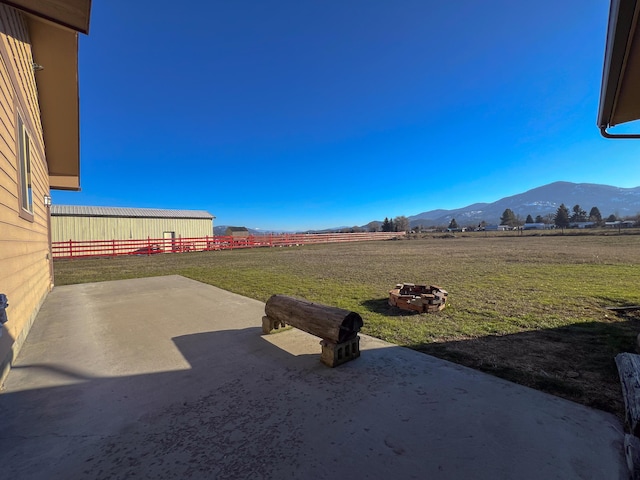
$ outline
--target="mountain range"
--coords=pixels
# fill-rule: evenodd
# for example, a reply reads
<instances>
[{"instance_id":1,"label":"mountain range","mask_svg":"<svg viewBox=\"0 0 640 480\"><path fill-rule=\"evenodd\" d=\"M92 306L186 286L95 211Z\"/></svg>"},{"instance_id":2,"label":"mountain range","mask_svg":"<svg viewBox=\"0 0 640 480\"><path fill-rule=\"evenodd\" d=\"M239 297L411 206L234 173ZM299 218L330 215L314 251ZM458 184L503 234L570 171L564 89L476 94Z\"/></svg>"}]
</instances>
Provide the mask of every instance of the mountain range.
<instances>
[{"instance_id":1,"label":"mountain range","mask_svg":"<svg viewBox=\"0 0 640 480\"><path fill-rule=\"evenodd\" d=\"M408 217L411 229L415 227L447 226L453 218L459 226L474 226L483 221L488 225L500 223L500 218L506 209L510 209L524 221L529 214L534 218L539 215L543 217L555 214L559 206L564 203L571 213L573 206L578 205L588 213L592 207L598 207L603 219L612 214L619 218L640 214L640 187L624 188L607 185L558 181L553 183L532 189L523 193L503 198L491 203L477 203L464 207L450 210L440 209L427 211ZM368 231L373 227L380 228L382 221L375 220L359 228ZM214 235L224 235L227 225L221 225L214 228ZM270 230L256 230L248 228L251 235L270 233ZM312 231L319 232L339 231L349 227L336 227L329 229Z\"/></svg>"},{"instance_id":2,"label":"mountain range","mask_svg":"<svg viewBox=\"0 0 640 480\"><path fill-rule=\"evenodd\" d=\"M449 210L440 209L427 211L408 217L411 227L420 226L436 226L447 225L454 218L459 226L476 225L484 220L487 224L498 224L502 215L506 209L510 209L523 220L530 214L534 219L538 214L543 217L550 214L554 215L560 205L564 203L571 212L573 206L578 205L588 213L594 206L598 208L603 218L613 214L620 218L640 214L640 187L625 188L596 184L564 182L560 181L529 190L523 193L503 198L493 203L477 203L461 208Z\"/></svg>"}]
</instances>

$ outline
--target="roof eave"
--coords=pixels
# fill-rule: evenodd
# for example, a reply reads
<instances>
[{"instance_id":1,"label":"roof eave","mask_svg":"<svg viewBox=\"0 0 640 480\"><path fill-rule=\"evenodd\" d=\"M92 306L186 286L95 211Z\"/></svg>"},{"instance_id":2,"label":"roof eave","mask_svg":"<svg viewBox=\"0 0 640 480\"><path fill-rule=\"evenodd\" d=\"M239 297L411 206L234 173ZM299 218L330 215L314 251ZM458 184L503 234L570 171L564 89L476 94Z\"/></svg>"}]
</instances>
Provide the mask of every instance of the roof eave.
<instances>
[{"instance_id":1,"label":"roof eave","mask_svg":"<svg viewBox=\"0 0 640 480\"><path fill-rule=\"evenodd\" d=\"M597 121L598 126L601 130L604 136L616 136L607 133L606 129L615 125L640 119L640 96L637 92L637 85L640 80L640 36L638 20L640 9L637 0L612 0L610 6L601 91Z\"/></svg>"},{"instance_id":2,"label":"roof eave","mask_svg":"<svg viewBox=\"0 0 640 480\"><path fill-rule=\"evenodd\" d=\"M50 185L51 189L80 190L80 160L79 103L78 70L78 33L33 16L27 15L34 62L44 68L35 74L42 122L46 161L48 165Z\"/></svg>"},{"instance_id":3,"label":"roof eave","mask_svg":"<svg viewBox=\"0 0 640 480\"><path fill-rule=\"evenodd\" d=\"M89 30L91 7L92 0L0 0L0 2L30 14L54 23L73 31L88 34Z\"/></svg>"}]
</instances>

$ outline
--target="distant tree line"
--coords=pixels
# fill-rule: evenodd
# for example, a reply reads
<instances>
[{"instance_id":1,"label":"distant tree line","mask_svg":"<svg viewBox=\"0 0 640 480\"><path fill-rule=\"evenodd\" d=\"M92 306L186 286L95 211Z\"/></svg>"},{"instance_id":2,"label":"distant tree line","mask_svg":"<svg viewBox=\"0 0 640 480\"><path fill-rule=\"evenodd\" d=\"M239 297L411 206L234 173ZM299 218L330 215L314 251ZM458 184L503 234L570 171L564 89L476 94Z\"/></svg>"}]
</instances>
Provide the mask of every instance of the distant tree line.
<instances>
[{"instance_id":1,"label":"distant tree line","mask_svg":"<svg viewBox=\"0 0 640 480\"><path fill-rule=\"evenodd\" d=\"M390 220L387 216L385 218L380 227L381 232L404 232L409 231L410 227L408 218L405 216L398 216Z\"/></svg>"},{"instance_id":2,"label":"distant tree line","mask_svg":"<svg viewBox=\"0 0 640 480\"><path fill-rule=\"evenodd\" d=\"M525 219L524 224L540 223L551 224L563 229L568 227L572 224L590 222L595 226L599 226L606 222L614 222L620 220L617 215L612 214L604 220L601 213L597 206L592 207L588 214L580 205L576 204L570 211L563 202L558 208L554 214L549 214L545 216L538 215L534 218L529 214ZM500 219L501 224L513 227L519 227L523 225L520 219L512 210L507 208L503 213ZM640 215L634 218L630 217L628 218L636 221L640 220Z\"/></svg>"},{"instance_id":3,"label":"distant tree line","mask_svg":"<svg viewBox=\"0 0 640 480\"><path fill-rule=\"evenodd\" d=\"M591 222L595 225L601 225L603 222L602 216L597 206L592 207L588 215L586 211L578 204L574 205L571 212L569 210L563 202L557 210L553 218L555 226L563 229L567 227L572 223ZM612 214L607 221L616 221L617 217Z\"/></svg>"},{"instance_id":4,"label":"distant tree line","mask_svg":"<svg viewBox=\"0 0 640 480\"><path fill-rule=\"evenodd\" d=\"M606 222L614 222L620 220L632 220L640 224L640 214L630 217L621 218L613 213L604 219L597 205L592 207L588 214L580 205L576 205L570 210L564 203L553 213L533 216L529 213L524 220L509 208L505 209L500 219L500 225L504 225L515 229L520 228L527 224L540 224L553 225L558 228L564 229L574 224L586 222L592 222L594 226L601 226ZM408 232L412 230L416 232L424 231L428 228L438 231L445 230L484 230L487 224L484 220L475 225L460 225L455 218L451 219L447 227L435 225L428 227L419 225L411 229L409 219L405 216L398 216L394 218L385 217L383 222L374 222L367 227L372 232L378 231L387 232ZM358 227L352 227L347 231L364 231Z\"/></svg>"}]
</instances>

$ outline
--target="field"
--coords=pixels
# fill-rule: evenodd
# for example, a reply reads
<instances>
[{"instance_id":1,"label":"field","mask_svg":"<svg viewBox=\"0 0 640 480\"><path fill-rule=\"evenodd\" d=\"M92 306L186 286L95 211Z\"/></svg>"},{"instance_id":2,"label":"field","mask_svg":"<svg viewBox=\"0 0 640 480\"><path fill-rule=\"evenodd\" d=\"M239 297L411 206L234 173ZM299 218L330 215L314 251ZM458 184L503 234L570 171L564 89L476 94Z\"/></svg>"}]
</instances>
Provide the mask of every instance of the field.
<instances>
[{"instance_id":1,"label":"field","mask_svg":"<svg viewBox=\"0 0 640 480\"><path fill-rule=\"evenodd\" d=\"M263 301L278 292L359 312L365 320L364 333L461 364L622 416L623 404L613 357L621 351L635 351L640 318L636 311L618 315L604 307L640 305L640 235L489 235L475 233L427 236L417 239L312 246L94 259L54 262L56 285L173 274L178 274ZM403 314L387 305L388 291L399 282L438 284L449 292L448 308L437 314Z\"/></svg>"}]
</instances>

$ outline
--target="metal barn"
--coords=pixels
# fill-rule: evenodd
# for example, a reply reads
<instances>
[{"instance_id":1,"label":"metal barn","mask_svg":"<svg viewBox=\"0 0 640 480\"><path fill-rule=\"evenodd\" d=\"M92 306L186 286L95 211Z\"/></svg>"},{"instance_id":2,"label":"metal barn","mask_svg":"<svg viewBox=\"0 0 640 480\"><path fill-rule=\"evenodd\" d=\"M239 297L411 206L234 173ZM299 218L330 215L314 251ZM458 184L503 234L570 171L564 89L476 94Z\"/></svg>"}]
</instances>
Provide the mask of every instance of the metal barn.
<instances>
[{"instance_id":1,"label":"metal barn","mask_svg":"<svg viewBox=\"0 0 640 480\"><path fill-rule=\"evenodd\" d=\"M155 239L198 238L213 235L213 224L214 216L204 210L174 210L162 209L51 205L51 233L53 242L70 241L112 240Z\"/></svg>"}]
</instances>

